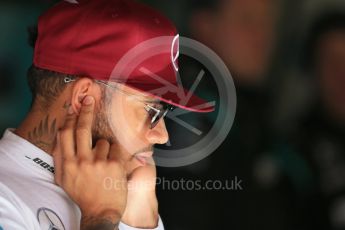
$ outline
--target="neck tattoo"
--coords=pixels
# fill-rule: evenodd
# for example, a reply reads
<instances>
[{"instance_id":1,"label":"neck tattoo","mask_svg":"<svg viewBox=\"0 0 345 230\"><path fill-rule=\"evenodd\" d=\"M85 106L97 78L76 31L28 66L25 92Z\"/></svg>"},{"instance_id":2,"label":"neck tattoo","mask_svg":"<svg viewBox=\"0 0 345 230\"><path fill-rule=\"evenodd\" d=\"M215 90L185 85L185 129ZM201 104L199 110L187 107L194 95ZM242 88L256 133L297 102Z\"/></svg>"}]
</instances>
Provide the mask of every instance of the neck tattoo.
<instances>
[{"instance_id":1,"label":"neck tattoo","mask_svg":"<svg viewBox=\"0 0 345 230\"><path fill-rule=\"evenodd\" d=\"M57 132L56 121L56 119L50 121L49 116L48 114L44 119L40 121L39 125L34 128L33 130L28 133L28 140L33 144L45 151L47 152L52 149L55 141L55 137Z\"/></svg>"}]
</instances>

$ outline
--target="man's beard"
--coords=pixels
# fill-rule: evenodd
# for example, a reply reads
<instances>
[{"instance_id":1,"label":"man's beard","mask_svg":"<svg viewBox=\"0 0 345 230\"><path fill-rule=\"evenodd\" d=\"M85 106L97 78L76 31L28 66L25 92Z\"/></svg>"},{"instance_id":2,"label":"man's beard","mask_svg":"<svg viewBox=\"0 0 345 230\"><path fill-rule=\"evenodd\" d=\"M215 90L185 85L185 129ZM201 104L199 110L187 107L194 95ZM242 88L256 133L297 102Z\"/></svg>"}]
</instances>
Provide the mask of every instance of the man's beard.
<instances>
[{"instance_id":1,"label":"man's beard","mask_svg":"<svg viewBox=\"0 0 345 230\"><path fill-rule=\"evenodd\" d=\"M118 143L118 142L112 129L108 119L112 115L108 112L106 104L110 106L111 100L111 98L106 95L105 96L105 91L106 90L102 89L102 96L100 100L99 106L96 109L95 115L92 127L92 137L93 145L95 145L98 140L102 139L106 140L111 144Z\"/></svg>"},{"instance_id":2,"label":"man's beard","mask_svg":"<svg viewBox=\"0 0 345 230\"><path fill-rule=\"evenodd\" d=\"M116 137L116 127L112 126L109 120L109 118L113 117L113 115L110 109L107 109L110 104L111 106L112 100L112 99L111 95L105 94L106 90L102 87L102 94L99 105L95 110L95 115L92 127L92 139L93 147L96 145L97 141L101 139L106 140L112 145L112 144L116 144L120 145L124 147ZM138 153L149 151L153 151L153 146L151 145L152 146L147 146L138 150L133 150L133 155L137 154Z\"/></svg>"}]
</instances>

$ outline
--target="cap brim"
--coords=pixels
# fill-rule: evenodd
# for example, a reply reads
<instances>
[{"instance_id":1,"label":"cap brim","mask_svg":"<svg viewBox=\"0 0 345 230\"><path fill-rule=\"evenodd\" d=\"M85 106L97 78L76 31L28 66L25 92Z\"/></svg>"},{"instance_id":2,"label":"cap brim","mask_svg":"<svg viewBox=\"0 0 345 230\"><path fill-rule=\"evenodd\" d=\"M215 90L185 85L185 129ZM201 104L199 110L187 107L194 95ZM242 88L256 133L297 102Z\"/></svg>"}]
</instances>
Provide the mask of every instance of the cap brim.
<instances>
[{"instance_id":1,"label":"cap brim","mask_svg":"<svg viewBox=\"0 0 345 230\"><path fill-rule=\"evenodd\" d=\"M183 88L179 88L178 86L174 86L175 92L170 92L172 91L167 90L167 86L160 85L146 84L140 83L126 82L125 85L136 90L137 90L164 102L180 108L186 110L193 112L204 113L212 112L216 109L214 103L207 102L207 101L199 97L193 93Z\"/></svg>"}]
</instances>

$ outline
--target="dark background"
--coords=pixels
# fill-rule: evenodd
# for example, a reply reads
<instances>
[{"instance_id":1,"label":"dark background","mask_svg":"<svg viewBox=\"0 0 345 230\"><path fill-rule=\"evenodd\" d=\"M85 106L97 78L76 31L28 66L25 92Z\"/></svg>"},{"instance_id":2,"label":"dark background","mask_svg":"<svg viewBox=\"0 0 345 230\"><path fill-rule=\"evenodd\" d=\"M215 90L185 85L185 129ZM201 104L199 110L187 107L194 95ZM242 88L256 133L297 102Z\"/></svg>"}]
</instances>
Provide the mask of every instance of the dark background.
<instances>
[{"instance_id":1,"label":"dark background","mask_svg":"<svg viewBox=\"0 0 345 230\"><path fill-rule=\"evenodd\" d=\"M158 168L158 176L168 181L191 180L210 180L231 181L236 177L242 181L243 190L200 190L168 189L158 184L158 195L161 215L167 230L208 229L345 229L345 139L345 76L345 25L344 20L345 2L325 0L205 0L193 1L141 0L160 10L176 23L181 35L194 38L212 48L224 61L232 73L237 91L237 112L233 127L225 141L212 155L193 165L177 168ZM1 0L0 5L0 131L17 126L24 117L30 106L31 98L26 82L26 72L32 61L32 49L28 44L27 27L35 25L38 15L57 1L7 1ZM202 127L210 127L214 118L210 116L192 119ZM181 134L177 126L168 121L170 129L175 129L174 135L193 140L193 136Z\"/></svg>"}]
</instances>

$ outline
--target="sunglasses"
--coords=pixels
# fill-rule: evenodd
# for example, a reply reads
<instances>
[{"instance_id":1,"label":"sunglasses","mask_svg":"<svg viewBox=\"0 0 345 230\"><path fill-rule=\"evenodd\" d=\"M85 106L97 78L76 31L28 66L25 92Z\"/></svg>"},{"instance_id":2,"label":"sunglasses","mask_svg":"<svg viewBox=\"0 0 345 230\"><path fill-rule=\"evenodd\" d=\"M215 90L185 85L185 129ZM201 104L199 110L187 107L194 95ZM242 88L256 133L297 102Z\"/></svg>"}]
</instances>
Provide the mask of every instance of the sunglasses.
<instances>
[{"instance_id":1,"label":"sunglasses","mask_svg":"<svg viewBox=\"0 0 345 230\"><path fill-rule=\"evenodd\" d=\"M175 108L175 107L169 104L161 102L160 104L162 105L162 109L158 109L153 107L148 104L144 103L145 105L144 109L148 112L150 119L151 117L150 125L150 129L153 129L159 122L162 119L167 115L169 111L173 111Z\"/></svg>"},{"instance_id":2,"label":"sunglasses","mask_svg":"<svg viewBox=\"0 0 345 230\"><path fill-rule=\"evenodd\" d=\"M104 85L108 87L116 90L126 95L131 97L144 104L144 108L148 113L150 120L150 129L152 129L156 127L160 120L165 118L167 116L168 112L175 110L175 106L169 104L161 101L159 103L159 107L161 108L157 108L145 102L141 99L136 96L125 91L114 85L112 85L107 82L99 80L95 80L96 83ZM69 83L74 81L77 79L68 78L68 77L64 79L64 83Z\"/></svg>"}]
</instances>

